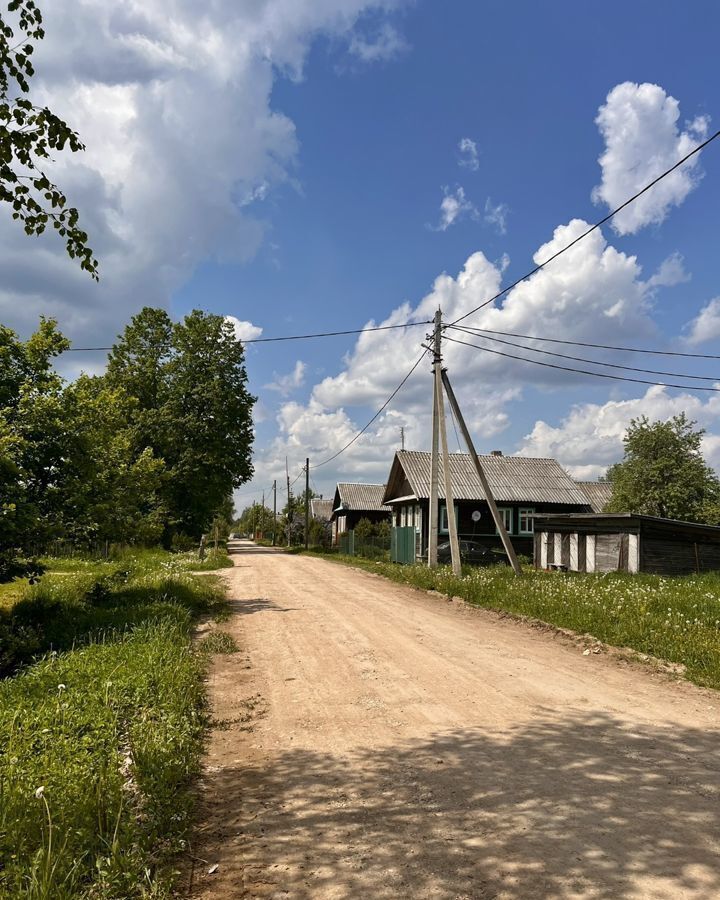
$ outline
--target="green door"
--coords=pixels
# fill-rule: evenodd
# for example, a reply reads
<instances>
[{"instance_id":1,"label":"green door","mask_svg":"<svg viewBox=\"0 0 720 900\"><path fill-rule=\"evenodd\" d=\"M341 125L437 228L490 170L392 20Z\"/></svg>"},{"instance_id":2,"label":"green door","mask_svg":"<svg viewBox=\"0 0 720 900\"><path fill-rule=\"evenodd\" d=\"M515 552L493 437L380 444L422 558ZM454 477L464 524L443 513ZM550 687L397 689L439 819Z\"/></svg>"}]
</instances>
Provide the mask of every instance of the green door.
<instances>
[{"instance_id":1,"label":"green door","mask_svg":"<svg viewBox=\"0 0 720 900\"><path fill-rule=\"evenodd\" d=\"M401 527L393 527L391 531L391 561L404 564L413 564L415 561L415 553L416 531L413 526L403 526Z\"/></svg>"}]
</instances>

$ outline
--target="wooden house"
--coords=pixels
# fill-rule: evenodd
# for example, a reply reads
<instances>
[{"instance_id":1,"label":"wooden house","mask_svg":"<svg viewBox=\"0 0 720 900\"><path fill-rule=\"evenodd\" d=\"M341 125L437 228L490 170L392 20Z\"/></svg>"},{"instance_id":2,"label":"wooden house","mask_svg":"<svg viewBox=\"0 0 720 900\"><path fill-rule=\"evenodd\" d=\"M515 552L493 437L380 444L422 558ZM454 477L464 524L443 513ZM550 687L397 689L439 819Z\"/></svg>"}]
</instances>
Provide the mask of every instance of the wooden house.
<instances>
[{"instance_id":1,"label":"wooden house","mask_svg":"<svg viewBox=\"0 0 720 900\"><path fill-rule=\"evenodd\" d=\"M325 499L321 498L311 498L310 503L310 516L325 524L330 523L332 517L333 507L333 501L329 499Z\"/></svg>"},{"instance_id":2,"label":"wooden house","mask_svg":"<svg viewBox=\"0 0 720 900\"><path fill-rule=\"evenodd\" d=\"M616 514L580 514L539 516L536 520L534 555L535 567L543 569L551 568L583 572L641 572L669 575L682 575L720 569L720 527L626 513Z\"/></svg>"},{"instance_id":3,"label":"wooden house","mask_svg":"<svg viewBox=\"0 0 720 900\"><path fill-rule=\"evenodd\" d=\"M507 457L497 451L480 458L494 497L516 551L532 557L535 514L540 513L590 511L590 505L582 490L555 460L523 457ZM414 526L416 533L415 558L426 558L428 542L428 519L430 484L430 452L399 451L395 454L383 500L393 511L393 524L398 527ZM491 547L502 547L485 495L469 454L450 454L450 465L459 537ZM449 539L442 468L439 480L439 544Z\"/></svg>"},{"instance_id":4,"label":"wooden house","mask_svg":"<svg viewBox=\"0 0 720 900\"><path fill-rule=\"evenodd\" d=\"M331 518L333 544L337 544L340 534L353 530L359 521L364 518L373 523L390 520L391 508L383 503L383 496L385 489L385 484L342 483L338 483L334 495Z\"/></svg>"}]
</instances>

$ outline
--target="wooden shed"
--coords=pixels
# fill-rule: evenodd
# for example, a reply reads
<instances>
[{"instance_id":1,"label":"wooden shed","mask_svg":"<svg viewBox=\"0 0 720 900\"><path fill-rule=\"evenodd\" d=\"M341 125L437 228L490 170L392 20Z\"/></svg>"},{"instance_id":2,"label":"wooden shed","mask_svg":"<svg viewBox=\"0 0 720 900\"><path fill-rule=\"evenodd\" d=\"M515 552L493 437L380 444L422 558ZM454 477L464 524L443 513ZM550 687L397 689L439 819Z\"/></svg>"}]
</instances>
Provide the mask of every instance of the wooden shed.
<instances>
[{"instance_id":1,"label":"wooden shed","mask_svg":"<svg viewBox=\"0 0 720 900\"><path fill-rule=\"evenodd\" d=\"M669 575L683 575L720 569L720 527L627 513L611 514L580 513L561 515L536 515L534 542L534 562L536 568L588 572L640 572Z\"/></svg>"}]
</instances>

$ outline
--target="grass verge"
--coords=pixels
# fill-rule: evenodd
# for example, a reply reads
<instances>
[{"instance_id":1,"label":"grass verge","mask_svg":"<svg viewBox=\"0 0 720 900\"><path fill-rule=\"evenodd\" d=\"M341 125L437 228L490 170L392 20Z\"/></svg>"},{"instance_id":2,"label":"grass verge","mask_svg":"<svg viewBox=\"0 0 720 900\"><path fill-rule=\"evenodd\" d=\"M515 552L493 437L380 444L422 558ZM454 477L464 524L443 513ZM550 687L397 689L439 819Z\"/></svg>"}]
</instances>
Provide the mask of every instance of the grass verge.
<instances>
[{"instance_id":1,"label":"grass verge","mask_svg":"<svg viewBox=\"0 0 720 900\"><path fill-rule=\"evenodd\" d=\"M333 555L326 558L382 575L395 581L461 598L477 606L538 619L555 626L590 635L607 644L626 648L682 666L688 679L700 685L720 689L720 573L710 573L696 576L668 577L615 573L600 575L549 573L526 569L521 579L516 579L509 567L465 568L461 577L454 576L448 566L432 570L420 565L407 566Z\"/></svg>"},{"instance_id":2,"label":"grass verge","mask_svg":"<svg viewBox=\"0 0 720 900\"><path fill-rule=\"evenodd\" d=\"M206 716L202 678L208 655L192 649L189 632L198 613L214 614L225 602L217 579L189 574L192 561L162 553L142 554L109 563L85 561L61 571L49 560L51 570L36 586L28 586L7 617L22 632L24 621L42 641L74 649L52 652L0 683L0 897L39 900L158 898L169 896L174 853L183 847L191 809L189 786L200 765Z\"/></svg>"}]
</instances>

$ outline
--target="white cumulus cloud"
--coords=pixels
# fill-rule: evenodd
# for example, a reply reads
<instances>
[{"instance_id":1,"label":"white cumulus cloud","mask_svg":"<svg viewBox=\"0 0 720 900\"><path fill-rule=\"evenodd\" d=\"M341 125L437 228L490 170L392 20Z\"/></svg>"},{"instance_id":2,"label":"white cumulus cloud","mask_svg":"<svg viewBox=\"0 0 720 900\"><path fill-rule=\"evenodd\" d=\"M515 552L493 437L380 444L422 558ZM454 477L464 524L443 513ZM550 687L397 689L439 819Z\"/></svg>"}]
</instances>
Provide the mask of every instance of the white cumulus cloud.
<instances>
[{"instance_id":1,"label":"white cumulus cloud","mask_svg":"<svg viewBox=\"0 0 720 900\"><path fill-rule=\"evenodd\" d=\"M290 373L280 376L276 372L274 380L270 383L265 385L266 388L280 393L284 396L286 396L303 385L305 380L306 364L302 361L298 360Z\"/></svg>"},{"instance_id":2,"label":"white cumulus cloud","mask_svg":"<svg viewBox=\"0 0 720 900\"><path fill-rule=\"evenodd\" d=\"M593 191L593 200L614 209L691 151L706 136L709 119L698 116L681 131L678 125L680 110L678 101L656 84L624 82L611 90L604 105L600 107L596 121L605 142L605 149L599 160L602 171L602 181ZM620 234L633 234L646 225L662 223L671 207L680 205L702 178L697 155L669 175L612 219L613 228Z\"/></svg>"},{"instance_id":3,"label":"white cumulus cloud","mask_svg":"<svg viewBox=\"0 0 720 900\"><path fill-rule=\"evenodd\" d=\"M715 297L706 304L701 310L697 317L688 324L689 334L686 339L688 343L695 345L720 338L720 297Z\"/></svg>"},{"instance_id":4,"label":"white cumulus cloud","mask_svg":"<svg viewBox=\"0 0 720 900\"><path fill-rule=\"evenodd\" d=\"M507 219L510 211L508 205L504 203L493 204L491 198L488 197L485 204L484 213L484 221L495 228L499 234L504 235L507 231Z\"/></svg>"},{"instance_id":5,"label":"white cumulus cloud","mask_svg":"<svg viewBox=\"0 0 720 900\"><path fill-rule=\"evenodd\" d=\"M355 34L352 38L349 45L349 53L364 63L373 63L390 61L410 48L407 42L394 26L385 21L376 32L370 35Z\"/></svg>"},{"instance_id":6,"label":"white cumulus cloud","mask_svg":"<svg viewBox=\"0 0 720 900\"><path fill-rule=\"evenodd\" d=\"M263 328L248 321L242 321L233 316L225 316L225 320L233 326L235 336L238 341L246 341L253 340L260 337L263 332Z\"/></svg>"}]
</instances>

